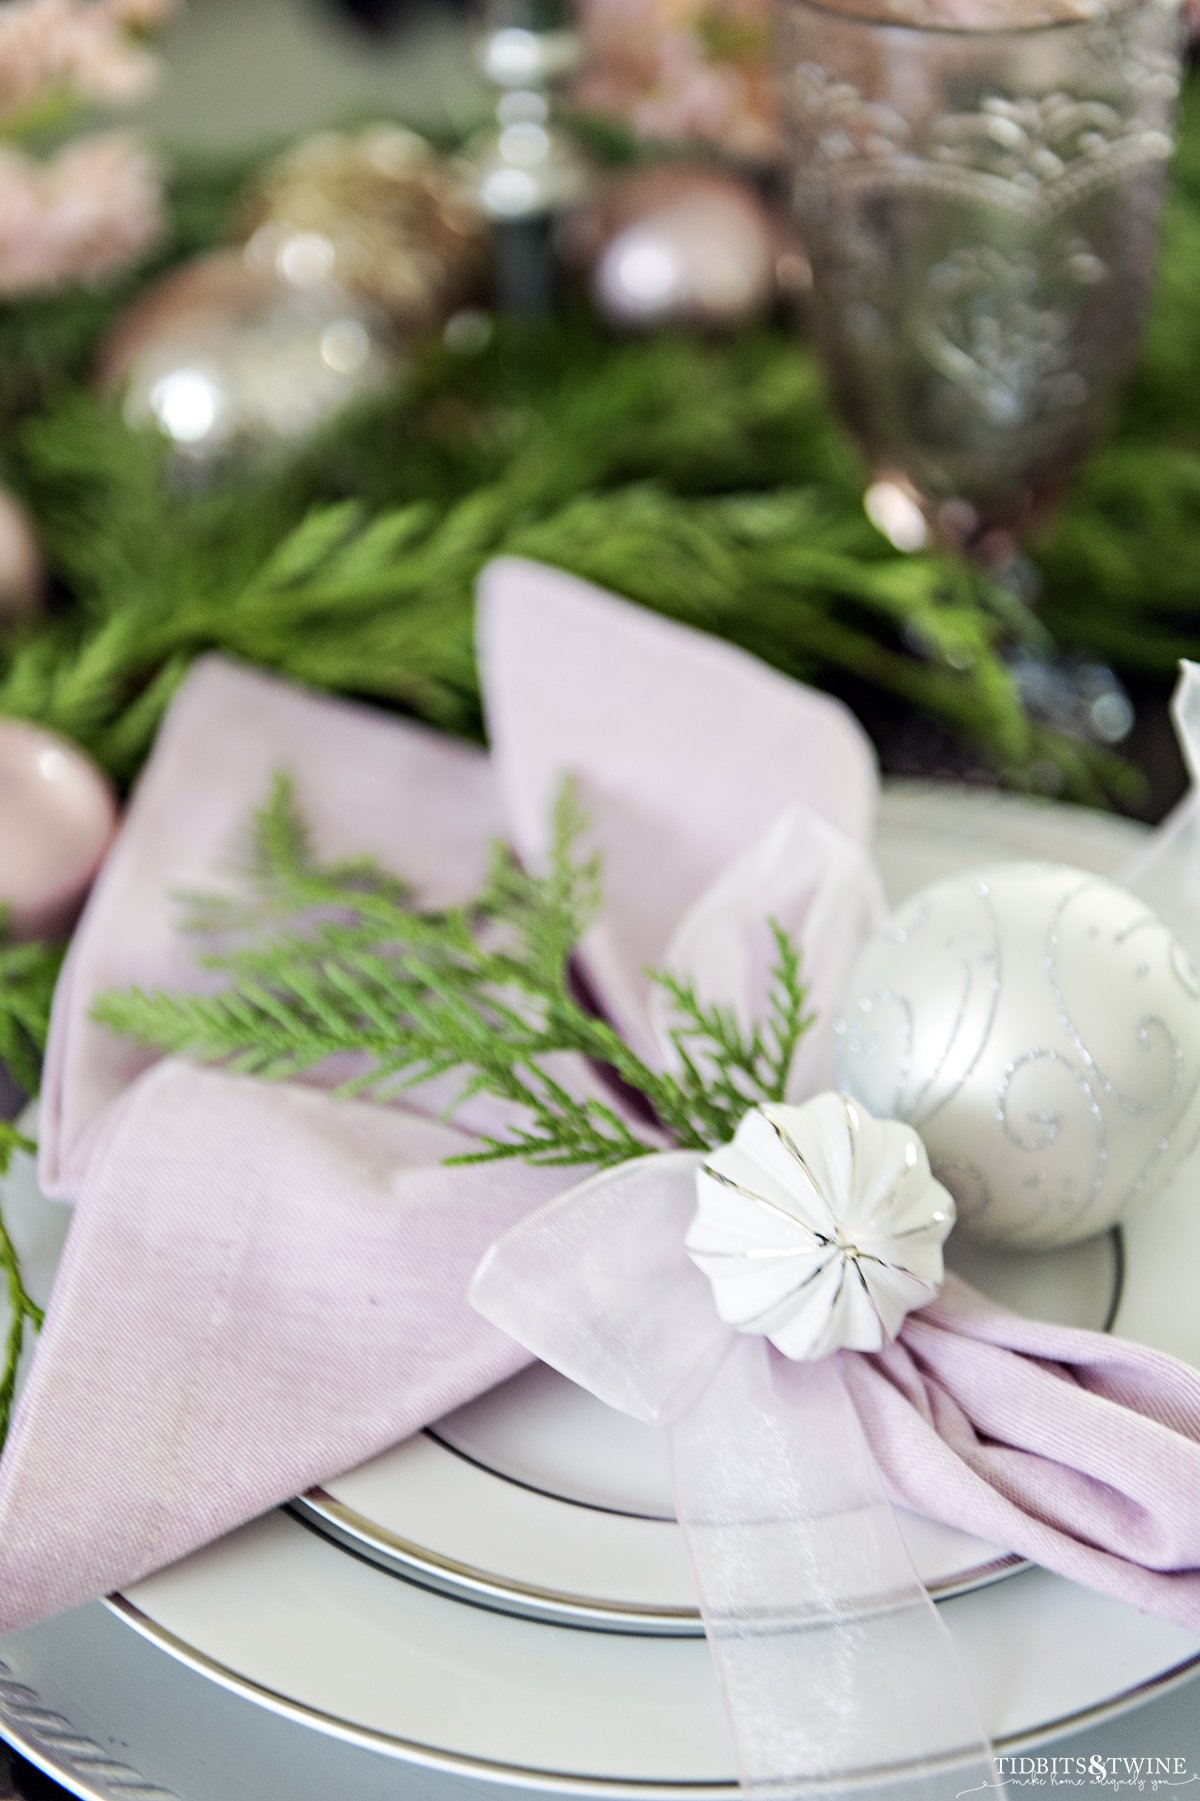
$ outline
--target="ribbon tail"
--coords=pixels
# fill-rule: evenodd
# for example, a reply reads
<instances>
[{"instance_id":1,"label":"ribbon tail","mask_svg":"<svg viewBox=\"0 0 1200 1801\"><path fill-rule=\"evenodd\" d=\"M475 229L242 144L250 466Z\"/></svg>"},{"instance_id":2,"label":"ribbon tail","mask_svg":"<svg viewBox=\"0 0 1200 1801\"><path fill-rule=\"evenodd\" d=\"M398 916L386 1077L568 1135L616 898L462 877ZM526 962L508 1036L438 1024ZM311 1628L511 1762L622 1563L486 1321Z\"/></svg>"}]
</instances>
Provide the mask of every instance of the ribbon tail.
<instances>
[{"instance_id":1,"label":"ribbon tail","mask_svg":"<svg viewBox=\"0 0 1200 1801\"><path fill-rule=\"evenodd\" d=\"M958 1652L913 1568L836 1358L815 1364L788 1363L762 1339L735 1334L716 1317L707 1283L681 1249L695 1205L695 1154L677 1152L638 1160L595 1176L522 1220L491 1248L472 1283L471 1302L493 1323L612 1406L666 1427L670 1436L677 1513L688 1543L745 1792L756 1797L826 1796L885 1801L946 1801L1001 1789Z\"/></svg>"},{"instance_id":2,"label":"ribbon tail","mask_svg":"<svg viewBox=\"0 0 1200 1801\"><path fill-rule=\"evenodd\" d=\"M772 1797L886 1793L889 1801L942 1801L1003 1791L975 1701L949 1632L914 1569L836 1361L790 1364L759 1339L741 1338L732 1346L692 1408L669 1425L677 1507L701 1593L704 1617L747 1793Z\"/></svg>"}]
</instances>

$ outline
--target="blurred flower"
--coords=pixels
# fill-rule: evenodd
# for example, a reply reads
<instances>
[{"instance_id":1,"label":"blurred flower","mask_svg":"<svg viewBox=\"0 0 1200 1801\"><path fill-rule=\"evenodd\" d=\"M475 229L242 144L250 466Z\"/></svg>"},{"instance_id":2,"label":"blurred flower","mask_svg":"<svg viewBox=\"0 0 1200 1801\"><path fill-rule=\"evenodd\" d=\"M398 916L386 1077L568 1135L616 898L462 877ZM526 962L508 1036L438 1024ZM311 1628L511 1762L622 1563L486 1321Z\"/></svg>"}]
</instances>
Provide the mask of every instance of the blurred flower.
<instances>
[{"instance_id":1,"label":"blurred flower","mask_svg":"<svg viewBox=\"0 0 1200 1801\"><path fill-rule=\"evenodd\" d=\"M106 0L106 9L111 17L127 28L138 31L149 31L160 27L176 10L175 0Z\"/></svg>"},{"instance_id":2,"label":"blurred flower","mask_svg":"<svg viewBox=\"0 0 1200 1801\"><path fill-rule=\"evenodd\" d=\"M124 268L146 252L161 228L159 175L153 159L129 135L111 132L78 138L44 163L0 145L0 298L49 291L70 282L95 282Z\"/></svg>"},{"instance_id":3,"label":"blurred flower","mask_svg":"<svg viewBox=\"0 0 1200 1801\"><path fill-rule=\"evenodd\" d=\"M170 9L169 0L9 0L0 6L0 125L63 95L106 104L124 105L140 97L155 82L157 62L135 35L159 23Z\"/></svg>"},{"instance_id":4,"label":"blurred flower","mask_svg":"<svg viewBox=\"0 0 1200 1801\"><path fill-rule=\"evenodd\" d=\"M769 0L582 0L584 71L575 90L580 105L620 118L645 138L710 141L734 155L754 161L770 161L778 154L779 138L769 44Z\"/></svg>"}]
</instances>

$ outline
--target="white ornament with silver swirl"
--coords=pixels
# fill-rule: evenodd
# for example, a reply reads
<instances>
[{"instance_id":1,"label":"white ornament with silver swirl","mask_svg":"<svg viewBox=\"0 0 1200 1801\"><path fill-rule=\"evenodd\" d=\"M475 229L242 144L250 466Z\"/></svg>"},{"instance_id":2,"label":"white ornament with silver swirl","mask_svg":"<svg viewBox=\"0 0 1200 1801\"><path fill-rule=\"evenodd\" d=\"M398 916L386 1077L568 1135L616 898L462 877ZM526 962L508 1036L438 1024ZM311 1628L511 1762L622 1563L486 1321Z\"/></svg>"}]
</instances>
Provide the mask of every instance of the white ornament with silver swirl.
<instances>
[{"instance_id":1,"label":"white ornament with silver swirl","mask_svg":"<svg viewBox=\"0 0 1200 1801\"><path fill-rule=\"evenodd\" d=\"M942 1244L954 1224L954 1201L931 1175L928 1159L917 1133L897 1121L877 1121L841 1094L825 1093L800 1106L760 1106L747 1113L732 1143L710 1154L697 1173L698 1210L687 1237L688 1254L710 1281L720 1318L738 1330L765 1336L791 1360L814 1361L842 1348L875 1351L895 1338L907 1313L934 1300L943 1280Z\"/></svg>"},{"instance_id":2,"label":"white ornament with silver swirl","mask_svg":"<svg viewBox=\"0 0 1200 1801\"><path fill-rule=\"evenodd\" d=\"M908 1120L926 1142L934 1172L954 1192L963 1229L987 1241L1023 1249L1062 1245L1098 1234L1165 1185L1200 1134L1200 986L1187 951L1169 929L1140 899L1101 877L1064 866L1014 863L940 881L910 900L859 957L836 1028L839 1084L872 1113Z\"/></svg>"}]
</instances>

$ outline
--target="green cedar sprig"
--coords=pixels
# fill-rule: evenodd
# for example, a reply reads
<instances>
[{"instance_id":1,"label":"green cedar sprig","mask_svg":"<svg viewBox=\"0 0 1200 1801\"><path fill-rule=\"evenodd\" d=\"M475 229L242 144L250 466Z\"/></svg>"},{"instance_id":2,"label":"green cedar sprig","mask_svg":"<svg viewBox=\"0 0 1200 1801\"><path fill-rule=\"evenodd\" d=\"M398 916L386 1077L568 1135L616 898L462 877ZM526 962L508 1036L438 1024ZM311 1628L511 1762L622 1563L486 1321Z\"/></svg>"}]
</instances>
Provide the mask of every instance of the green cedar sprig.
<instances>
[{"instance_id":1,"label":"green cedar sprig","mask_svg":"<svg viewBox=\"0 0 1200 1801\"><path fill-rule=\"evenodd\" d=\"M833 422L815 357L795 330L761 330L718 343L673 335L619 342L580 317L501 325L483 353L423 352L400 387L336 425L280 468L247 466L210 491L172 480L158 451L88 393L97 348L146 272L121 283L0 307L0 476L31 505L62 605L52 618L0 644L0 709L44 721L77 738L123 781L136 774L169 696L198 651L217 648L319 685L401 706L459 731L479 729L470 624L472 583L487 558L510 551L537 556L746 646L788 672L845 694L860 710L922 714L1013 783L1055 781L1075 799L1130 799L1129 765L1025 716L1002 653L1010 629L988 584L937 555L897 556L864 519L861 470ZM1192 545L1200 528L1200 340L1192 327L1200 256L1200 80L1185 85L1153 318L1115 436L1087 465L1032 552L1043 583L1038 616L1054 644L1106 659L1166 692L1179 656L1200 657ZM236 164L176 170L171 189L172 226L160 260L173 263L218 241L252 158ZM261 579L293 532L326 531L325 509L350 495L361 501L372 544L398 534L370 572L342 560L342 545L296 580Z\"/></svg>"},{"instance_id":2,"label":"green cedar sprig","mask_svg":"<svg viewBox=\"0 0 1200 1801\"><path fill-rule=\"evenodd\" d=\"M121 781L136 773L164 707L195 655L213 648L322 688L396 705L455 731L478 731L479 707L472 643L472 595L480 568L497 554L529 555L596 581L667 615L730 639L794 676L855 695L891 697L931 718L1016 783L1057 767L1069 793L1094 801L1121 788L1129 767L1029 720L1002 652L1013 627L990 582L945 556L894 553L862 514L860 474L835 435L812 356L785 334L764 332L725 346L669 337L618 345L566 321L500 328L494 350L471 364L435 355L414 374L410 388L337 425L287 470L248 470L201 493L171 481L159 447L86 395L70 390L10 437L11 479L30 503L59 581L75 600L70 611L0 647L0 710L40 720L80 741Z\"/></svg>"},{"instance_id":3,"label":"green cedar sprig","mask_svg":"<svg viewBox=\"0 0 1200 1801\"><path fill-rule=\"evenodd\" d=\"M96 1017L115 1030L165 1051L191 1055L261 1077L288 1078L348 1056L358 1064L340 1092L385 1100L438 1077L457 1077L456 1106L483 1094L508 1104L519 1122L502 1133L484 1135L468 1161L519 1158L534 1164L610 1166L654 1149L661 1136L612 1104L597 1085L583 1092L568 1083L561 1059L570 1055L606 1070L644 1103L648 1118L683 1147L702 1149L730 1138L748 1105L782 1099L796 1047L811 1022L797 949L778 928L767 1017L747 1030L727 1008L705 1003L691 984L665 972L654 976L669 1002L676 1067L666 1073L648 1065L608 1022L583 1006L573 986L572 957L600 907L600 864L582 845L585 823L569 787L558 796L547 873L531 875L498 846L483 890L470 905L431 914L415 909L401 883L368 861L325 866L314 858L289 782L281 778L255 822L244 894L191 897L187 922L202 932L250 933L250 941L206 954L201 962L227 978L219 993L202 995L139 991L107 994L96 1003Z\"/></svg>"},{"instance_id":4,"label":"green cedar sprig","mask_svg":"<svg viewBox=\"0 0 1200 1801\"><path fill-rule=\"evenodd\" d=\"M40 1086L42 1060L48 1029L51 1003L65 948L39 942L7 943L5 918L0 908L0 1066L5 1066L25 1093L35 1094Z\"/></svg>"}]
</instances>

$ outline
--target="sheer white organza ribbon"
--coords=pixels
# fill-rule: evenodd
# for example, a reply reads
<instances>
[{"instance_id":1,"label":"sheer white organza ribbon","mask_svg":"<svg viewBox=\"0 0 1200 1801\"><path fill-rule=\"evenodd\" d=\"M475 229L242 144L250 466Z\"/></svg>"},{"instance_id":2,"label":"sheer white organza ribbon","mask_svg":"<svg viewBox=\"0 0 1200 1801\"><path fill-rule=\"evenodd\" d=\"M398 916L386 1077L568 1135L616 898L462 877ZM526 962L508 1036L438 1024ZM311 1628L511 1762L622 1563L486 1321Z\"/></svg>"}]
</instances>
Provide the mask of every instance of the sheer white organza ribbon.
<instances>
[{"instance_id":1,"label":"sheer white organza ribbon","mask_svg":"<svg viewBox=\"0 0 1200 1801\"><path fill-rule=\"evenodd\" d=\"M789 1363L763 1339L736 1333L718 1319L708 1282L685 1255L684 1237L695 1207L696 1154L670 1151L591 1177L508 1232L486 1255L472 1286L472 1304L505 1332L603 1401L669 1432L677 1511L697 1578L705 1624L730 1722L742 1786L758 1796L886 1793L890 1801L937 1801L999 1787L973 1695L950 1636L915 1571L840 1371L847 1351L817 1363Z\"/></svg>"}]
</instances>

